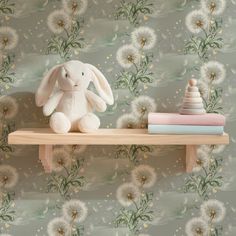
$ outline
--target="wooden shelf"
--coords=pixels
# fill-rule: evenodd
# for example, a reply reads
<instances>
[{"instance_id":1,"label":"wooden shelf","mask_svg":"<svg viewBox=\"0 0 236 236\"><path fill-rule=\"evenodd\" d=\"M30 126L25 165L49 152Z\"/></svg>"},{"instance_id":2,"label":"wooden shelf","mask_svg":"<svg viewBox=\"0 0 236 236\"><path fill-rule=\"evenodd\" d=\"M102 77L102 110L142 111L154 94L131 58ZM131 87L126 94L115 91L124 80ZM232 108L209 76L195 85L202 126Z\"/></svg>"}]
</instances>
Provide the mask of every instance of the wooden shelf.
<instances>
[{"instance_id":1,"label":"wooden shelf","mask_svg":"<svg viewBox=\"0 0 236 236\"><path fill-rule=\"evenodd\" d=\"M148 134L146 129L100 129L92 133L76 133L58 134L54 133L51 129L47 128L33 128L31 129L21 129L9 134L8 139L9 144L39 145L57 145L64 144L71 145L75 144L90 145L119 145L124 144L131 145L129 144L150 145L185 145L218 144L229 144L229 138L227 134L221 135L160 135Z\"/></svg>"},{"instance_id":2,"label":"wooden shelf","mask_svg":"<svg viewBox=\"0 0 236 236\"><path fill-rule=\"evenodd\" d=\"M186 145L186 171L191 172L196 162L197 155L196 151L197 149L197 145L208 144L229 144L229 138L228 134L218 135L160 135L148 134L147 129L100 129L91 133L77 133L57 134L48 128L30 128L26 129L23 129L13 132L8 135L8 144L29 145L39 145L39 157L43 165L46 172L51 172L51 166L50 164L52 156L53 145L130 145L134 144L139 145Z\"/></svg>"}]
</instances>

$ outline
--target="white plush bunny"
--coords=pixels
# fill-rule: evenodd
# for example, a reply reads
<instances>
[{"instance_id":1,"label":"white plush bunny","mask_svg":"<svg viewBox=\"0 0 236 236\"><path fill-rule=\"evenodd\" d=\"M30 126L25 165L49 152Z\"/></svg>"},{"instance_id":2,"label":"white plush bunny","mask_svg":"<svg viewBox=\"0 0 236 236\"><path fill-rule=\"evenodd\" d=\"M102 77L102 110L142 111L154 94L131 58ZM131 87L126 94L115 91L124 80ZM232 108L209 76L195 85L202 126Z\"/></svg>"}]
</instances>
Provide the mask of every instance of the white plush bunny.
<instances>
[{"instance_id":1,"label":"white plush bunny","mask_svg":"<svg viewBox=\"0 0 236 236\"><path fill-rule=\"evenodd\" d=\"M89 132L98 129L100 125L100 120L96 115L92 113L94 109L100 112L104 112L106 109L106 103L112 105L114 101L112 91L107 81L104 76L95 66L78 61L72 60L60 65L54 66L43 79L36 93L36 106L43 106L43 114L47 116L52 115L50 118L50 126L55 133L66 133L70 131L74 131ZM91 91L87 89L91 81L94 85L100 97ZM57 82L59 89L53 92L56 82Z\"/></svg>"}]
</instances>

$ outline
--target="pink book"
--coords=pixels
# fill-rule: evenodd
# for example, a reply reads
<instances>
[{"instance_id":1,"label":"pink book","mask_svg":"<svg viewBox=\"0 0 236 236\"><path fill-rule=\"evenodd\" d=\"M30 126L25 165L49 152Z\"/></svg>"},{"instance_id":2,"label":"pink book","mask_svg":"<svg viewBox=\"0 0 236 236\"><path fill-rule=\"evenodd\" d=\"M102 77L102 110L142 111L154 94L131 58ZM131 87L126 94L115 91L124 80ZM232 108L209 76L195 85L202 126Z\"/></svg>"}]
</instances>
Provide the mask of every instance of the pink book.
<instances>
[{"instance_id":1,"label":"pink book","mask_svg":"<svg viewBox=\"0 0 236 236\"><path fill-rule=\"evenodd\" d=\"M163 125L198 125L205 126L203 125L210 126L224 126L225 124L225 118L222 114L217 114L209 113L201 115L183 115L176 113L149 113L148 118L148 123L150 124Z\"/></svg>"}]
</instances>

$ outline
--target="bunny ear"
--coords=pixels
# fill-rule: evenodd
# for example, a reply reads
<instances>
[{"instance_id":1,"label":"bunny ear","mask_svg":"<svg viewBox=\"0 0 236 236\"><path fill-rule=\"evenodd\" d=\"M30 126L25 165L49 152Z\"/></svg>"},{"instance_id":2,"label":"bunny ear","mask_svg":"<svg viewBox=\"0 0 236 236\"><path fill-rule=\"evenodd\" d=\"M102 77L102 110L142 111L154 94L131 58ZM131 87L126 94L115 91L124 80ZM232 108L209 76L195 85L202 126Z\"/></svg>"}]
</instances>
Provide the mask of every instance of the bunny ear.
<instances>
[{"instance_id":1,"label":"bunny ear","mask_svg":"<svg viewBox=\"0 0 236 236\"><path fill-rule=\"evenodd\" d=\"M97 90L99 94L107 104L112 105L114 102L113 94L110 86L105 77L101 72L100 70L99 70L94 66L90 64L86 64L86 65L91 71L93 75L93 80L94 85Z\"/></svg>"},{"instance_id":2,"label":"bunny ear","mask_svg":"<svg viewBox=\"0 0 236 236\"><path fill-rule=\"evenodd\" d=\"M47 101L52 92L57 79L57 74L58 70L61 66L62 65L57 65L55 66L49 70L42 80L40 85L36 93L35 97L36 105L40 107L44 105Z\"/></svg>"}]
</instances>

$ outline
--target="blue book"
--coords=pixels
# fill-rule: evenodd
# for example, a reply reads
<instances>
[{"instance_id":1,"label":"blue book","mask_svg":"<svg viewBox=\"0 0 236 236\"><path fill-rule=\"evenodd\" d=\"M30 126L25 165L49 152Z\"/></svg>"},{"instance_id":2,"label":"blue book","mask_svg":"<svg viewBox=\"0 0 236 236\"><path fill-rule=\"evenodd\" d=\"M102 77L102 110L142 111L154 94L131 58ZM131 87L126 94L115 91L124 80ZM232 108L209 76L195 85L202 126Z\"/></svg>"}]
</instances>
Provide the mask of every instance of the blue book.
<instances>
[{"instance_id":1,"label":"blue book","mask_svg":"<svg viewBox=\"0 0 236 236\"><path fill-rule=\"evenodd\" d=\"M218 135L222 135L224 131L224 126L201 126L183 125L150 125L152 124L148 125L148 133L153 134L201 134Z\"/></svg>"}]
</instances>

